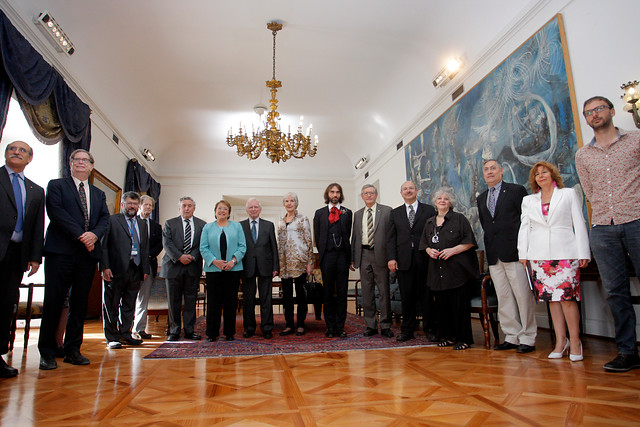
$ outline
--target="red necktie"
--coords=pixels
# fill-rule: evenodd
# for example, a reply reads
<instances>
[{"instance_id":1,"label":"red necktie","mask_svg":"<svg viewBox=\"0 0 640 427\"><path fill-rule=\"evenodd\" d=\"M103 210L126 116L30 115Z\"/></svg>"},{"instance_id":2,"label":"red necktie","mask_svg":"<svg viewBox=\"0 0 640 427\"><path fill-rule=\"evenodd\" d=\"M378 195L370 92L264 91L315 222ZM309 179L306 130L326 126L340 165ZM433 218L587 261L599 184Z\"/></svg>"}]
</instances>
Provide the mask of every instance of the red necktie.
<instances>
[{"instance_id":1,"label":"red necktie","mask_svg":"<svg viewBox=\"0 0 640 427\"><path fill-rule=\"evenodd\" d=\"M330 223L332 224L338 221L340 216L340 210L336 207L332 207L330 211L329 218Z\"/></svg>"}]
</instances>

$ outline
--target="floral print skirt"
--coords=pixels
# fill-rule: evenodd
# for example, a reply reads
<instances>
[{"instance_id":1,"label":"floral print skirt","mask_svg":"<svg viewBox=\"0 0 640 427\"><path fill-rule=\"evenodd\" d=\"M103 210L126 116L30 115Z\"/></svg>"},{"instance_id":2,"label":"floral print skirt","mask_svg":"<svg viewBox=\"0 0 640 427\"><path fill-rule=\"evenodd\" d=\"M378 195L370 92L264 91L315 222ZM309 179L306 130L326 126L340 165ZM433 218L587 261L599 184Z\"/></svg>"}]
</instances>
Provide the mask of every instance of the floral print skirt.
<instances>
[{"instance_id":1,"label":"floral print skirt","mask_svg":"<svg viewBox=\"0 0 640 427\"><path fill-rule=\"evenodd\" d=\"M581 301L579 260L531 260L532 279L539 301L549 302L570 301Z\"/></svg>"}]
</instances>

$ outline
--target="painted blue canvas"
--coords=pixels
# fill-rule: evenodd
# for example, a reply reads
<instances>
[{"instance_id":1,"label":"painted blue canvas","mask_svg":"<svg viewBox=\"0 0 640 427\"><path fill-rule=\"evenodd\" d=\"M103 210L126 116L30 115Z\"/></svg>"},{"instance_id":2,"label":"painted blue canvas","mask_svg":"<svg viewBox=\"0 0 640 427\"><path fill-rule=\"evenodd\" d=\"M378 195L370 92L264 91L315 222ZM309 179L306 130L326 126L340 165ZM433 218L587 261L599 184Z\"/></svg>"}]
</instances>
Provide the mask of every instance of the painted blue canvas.
<instances>
[{"instance_id":1,"label":"painted blue canvas","mask_svg":"<svg viewBox=\"0 0 640 427\"><path fill-rule=\"evenodd\" d=\"M482 175L483 160L496 159L504 166L504 181L522 184L529 190L528 175L531 168L537 161L548 161L558 166L567 188L579 185L573 158L578 147L564 48L561 38L561 20L557 15L411 142L405 150L406 171L407 179L417 183L420 201L430 203L433 192L442 186L454 187L458 202L454 208L466 216L473 226L478 242L482 247L482 233L476 205L476 197L487 188Z\"/></svg>"}]
</instances>

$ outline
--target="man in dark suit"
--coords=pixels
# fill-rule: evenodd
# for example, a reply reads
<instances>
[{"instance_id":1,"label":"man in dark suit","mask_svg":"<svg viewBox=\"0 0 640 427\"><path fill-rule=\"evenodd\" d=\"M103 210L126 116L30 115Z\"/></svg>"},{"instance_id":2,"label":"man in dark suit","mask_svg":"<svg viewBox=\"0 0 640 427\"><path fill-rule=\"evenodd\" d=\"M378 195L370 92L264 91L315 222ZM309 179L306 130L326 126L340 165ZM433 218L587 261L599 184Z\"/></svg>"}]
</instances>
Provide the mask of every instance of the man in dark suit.
<instances>
[{"instance_id":1,"label":"man in dark suit","mask_svg":"<svg viewBox=\"0 0 640 427\"><path fill-rule=\"evenodd\" d=\"M37 272L42 261L42 253L44 226L44 190L24 176L24 169L33 159L33 149L23 141L15 141L7 145L5 152L5 166L0 167L0 355L6 354L9 349L10 332L14 306L19 299L19 285L26 270L30 277ZM0 379L18 376L18 370L10 366L0 356Z\"/></svg>"},{"instance_id":2,"label":"man in dark suit","mask_svg":"<svg viewBox=\"0 0 640 427\"><path fill-rule=\"evenodd\" d=\"M335 336L347 337L344 326L346 320L348 280L351 255L350 240L352 223L352 212L341 204L344 199L342 187L337 183L332 183L325 189L324 198L327 206L319 209L315 212L313 223L315 244L318 250L320 265L324 287L324 313L327 329L325 336L330 338Z\"/></svg>"},{"instance_id":3,"label":"man in dark suit","mask_svg":"<svg viewBox=\"0 0 640 427\"><path fill-rule=\"evenodd\" d=\"M406 341L414 338L414 332L417 325L417 303L420 302L422 313L422 324L425 334L430 341L435 339L433 298L426 284L428 260L425 251L419 251L419 245L426 220L436 214L434 207L417 201L417 188L413 182L407 181L401 185L401 194L405 203L391 211L390 223L386 246L389 270L397 274L401 295L402 314L401 333L397 338L398 341Z\"/></svg>"},{"instance_id":4,"label":"man in dark suit","mask_svg":"<svg viewBox=\"0 0 640 427\"><path fill-rule=\"evenodd\" d=\"M147 323L147 309L153 282L157 275L158 265L157 257L163 249L162 240L162 228L158 223L150 218L155 205L155 200L151 197L147 195L143 195L140 199L139 217L145 223L149 237L149 252L150 274L141 282L137 297L133 329L133 334L134 338L143 339L150 339L152 336L145 331Z\"/></svg>"},{"instance_id":5,"label":"man in dark suit","mask_svg":"<svg viewBox=\"0 0 640 427\"><path fill-rule=\"evenodd\" d=\"M46 208L50 221L45 239L44 250L46 259L45 268L45 291L42 320L38 345L41 357L39 369L46 370L58 368L55 359L57 347L56 332L65 298L69 295L69 310L63 347L65 355L64 362L76 365L85 365L91 362L79 352L83 337L84 320L86 316L88 296L96 270L96 265L102 256L101 239L107 230L109 218L109 213L104 192L88 183L89 176L94 167L94 158L87 150L79 149L72 152L70 156L71 177L51 180L48 185L46 199Z\"/></svg>"},{"instance_id":6,"label":"man in dark suit","mask_svg":"<svg viewBox=\"0 0 640 427\"><path fill-rule=\"evenodd\" d=\"M102 241L103 249L103 254L100 267L104 281L103 294L103 326L108 348L113 349L121 348L122 344L139 345L144 341L132 337L132 330L136 298L140 287L140 282L149 275L149 242L146 224L136 216L139 206L140 197L138 193L130 191L123 194L121 204L121 213L112 215L109 220L109 227Z\"/></svg>"},{"instance_id":7,"label":"man in dark suit","mask_svg":"<svg viewBox=\"0 0 640 427\"><path fill-rule=\"evenodd\" d=\"M528 353L534 351L537 331L535 316L535 308L525 271L518 261L517 239L520 225L521 207L522 199L528 194L524 186L503 182L503 167L494 159L485 162L483 166L483 176L489 188L476 198L480 221L484 231L485 251L489 266L489 271L495 287L498 299L498 311L501 327L505 335L505 342L494 346L495 350L517 349L517 353Z\"/></svg>"},{"instance_id":8,"label":"man in dark suit","mask_svg":"<svg viewBox=\"0 0 640 427\"><path fill-rule=\"evenodd\" d=\"M186 339L195 340L200 340L201 336L193 332L196 318L196 301L203 262L200 252L200 235L206 223L193 215L195 210L195 202L191 197L185 196L179 200L179 208L180 216L167 220L163 230L163 244L165 252L160 275L166 279L169 310L169 341L177 341L180 337L182 318L184 327L184 335ZM183 300L184 298L184 307L181 314Z\"/></svg>"},{"instance_id":9,"label":"man in dark suit","mask_svg":"<svg viewBox=\"0 0 640 427\"><path fill-rule=\"evenodd\" d=\"M279 272L279 259L275 235L275 228L273 223L259 218L262 208L260 202L254 198L250 198L246 203L246 211L250 218L241 222L246 240L247 250L242 261L244 269L242 276L244 338L248 338L254 335L256 329L255 308L256 278L259 295L260 305L261 327L264 338L268 339L272 338L273 320L272 293L272 280Z\"/></svg>"},{"instance_id":10,"label":"man in dark suit","mask_svg":"<svg viewBox=\"0 0 640 427\"><path fill-rule=\"evenodd\" d=\"M355 212L351 243L352 253L351 269L359 268L360 272L362 299L366 328L363 334L368 337L378 334L377 323L377 313L375 297L375 286L377 285L379 293L380 317L380 326L382 335L390 338L394 336L391 330L391 317L389 272L385 247L390 215L392 209L388 206L376 203L378 195L376 187L370 184L365 184L361 191L361 196L365 203L365 207Z\"/></svg>"}]
</instances>

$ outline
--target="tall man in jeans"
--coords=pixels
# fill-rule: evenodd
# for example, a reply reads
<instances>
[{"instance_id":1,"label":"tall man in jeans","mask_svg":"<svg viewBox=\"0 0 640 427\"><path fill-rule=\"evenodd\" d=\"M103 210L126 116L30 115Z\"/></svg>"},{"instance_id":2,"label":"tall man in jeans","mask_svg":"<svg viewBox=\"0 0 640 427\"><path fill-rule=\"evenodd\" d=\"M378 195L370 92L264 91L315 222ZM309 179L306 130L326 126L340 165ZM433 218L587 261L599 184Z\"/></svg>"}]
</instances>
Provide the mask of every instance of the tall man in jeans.
<instances>
[{"instance_id":1,"label":"tall man in jeans","mask_svg":"<svg viewBox=\"0 0 640 427\"><path fill-rule=\"evenodd\" d=\"M612 120L615 110L612 103L604 97L595 96L584 102L583 113L587 123L594 130L594 138L576 152L576 167L583 189L592 206L592 225L590 237L591 247L603 283L608 295L607 300L615 322L615 337L618 349L618 356L603 366L606 371L623 372L640 367L640 360L636 343L636 318L630 295L630 281L626 264L626 256L630 257L636 272L640 272L640 131L627 131L614 127Z\"/></svg>"}]
</instances>

